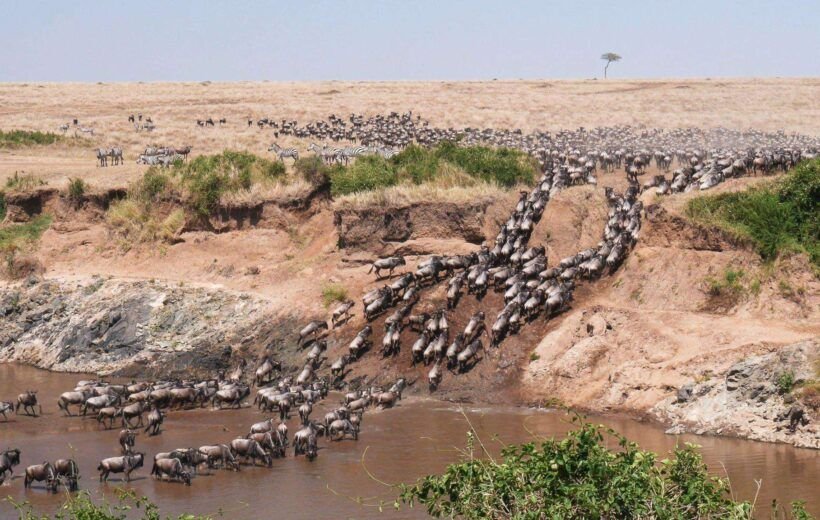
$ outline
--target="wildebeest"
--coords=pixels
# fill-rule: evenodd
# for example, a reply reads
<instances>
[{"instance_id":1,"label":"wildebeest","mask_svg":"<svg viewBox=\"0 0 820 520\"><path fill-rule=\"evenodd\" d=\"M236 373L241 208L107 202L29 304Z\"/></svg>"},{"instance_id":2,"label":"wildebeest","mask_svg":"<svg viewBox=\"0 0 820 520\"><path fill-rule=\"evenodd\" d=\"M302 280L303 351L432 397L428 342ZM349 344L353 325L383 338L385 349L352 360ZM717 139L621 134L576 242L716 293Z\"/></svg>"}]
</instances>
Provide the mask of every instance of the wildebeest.
<instances>
[{"instance_id":1,"label":"wildebeest","mask_svg":"<svg viewBox=\"0 0 820 520\"><path fill-rule=\"evenodd\" d=\"M41 415L42 413L42 408L38 403L36 395L37 391L28 390L24 393L17 396L17 403L15 407L15 413L16 415L22 406L26 415L37 416L35 406L39 407Z\"/></svg>"},{"instance_id":2,"label":"wildebeest","mask_svg":"<svg viewBox=\"0 0 820 520\"><path fill-rule=\"evenodd\" d=\"M128 429L124 429L119 432L118 440L123 454L128 455L133 454L133 449L135 445L137 433L132 430Z\"/></svg>"},{"instance_id":3,"label":"wildebeest","mask_svg":"<svg viewBox=\"0 0 820 520\"><path fill-rule=\"evenodd\" d=\"M25 471L24 488L28 489L34 481L41 482L46 481L46 489L56 493L59 482L58 476L53 466L48 462L46 461L41 464L28 466Z\"/></svg>"},{"instance_id":4,"label":"wildebeest","mask_svg":"<svg viewBox=\"0 0 820 520\"><path fill-rule=\"evenodd\" d=\"M394 270L399 266L406 265L405 259L401 256L395 256L376 260L371 266L368 273L375 271L377 279L381 279L381 270L388 270L388 277L392 277Z\"/></svg>"},{"instance_id":5,"label":"wildebeest","mask_svg":"<svg viewBox=\"0 0 820 520\"><path fill-rule=\"evenodd\" d=\"M334 328L335 327L344 320L346 320L350 317L349 310L354 306L354 302L351 300L346 300L339 305L333 312L331 318L331 322Z\"/></svg>"},{"instance_id":6,"label":"wildebeest","mask_svg":"<svg viewBox=\"0 0 820 520\"><path fill-rule=\"evenodd\" d=\"M203 446L199 448L199 452L205 455L208 468L216 468L215 464L218 460L223 467L239 471L240 467L232 454L230 448L226 445L223 444L219 445L213 445Z\"/></svg>"},{"instance_id":7,"label":"wildebeest","mask_svg":"<svg viewBox=\"0 0 820 520\"><path fill-rule=\"evenodd\" d=\"M211 404L213 408L217 408L217 403L220 410L224 402L236 408L240 408L242 400L248 396L250 392L250 388L247 385L241 384L232 387L217 391L212 398Z\"/></svg>"},{"instance_id":8,"label":"wildebeest","mask_svg":"<svg viewBox=\"0 0 820 520\"><path fill-rule=\"evenodd\" d=\"M6 412L10 412L14 409L14 405L12 402L4 401L0 401L0 415L2 415L5 421L8 421L8 417L6 416Z\"/></svg>"},{"instance_id":9,"label":"wildebeest","mask_svg":"<svg viewBox=\"0 0 820 520\"><path fill-rule=\"evenodd\" d=\"M183 469L182 463L176 458L163 458L155 460L151 471L152 477L162 479L166 477L171 480L175 480L183 482L187 485L191 486L191 477L189 473Z\"/></svg>"},{"instance_id":10,"label":"wildebeest","mask_svg":"<svg viewBox=\"0 0 820 520\"><path fill-rule=\"evenodd\" d=\"M262 447L259 443L252 439L238 438L231 441L230 446L231 454L235 457L240 456L244 458L246 462L250 460L255 466L257 460L261 460L265 464L270 467L272 463L272 460L270 456Z\"/></svg>"},{"instance_id":11,"label":"wildebeest","mask_svg":"<svg viewBox=\"0 0 820 520\"><path fill-rule=\"evenodd\" d=\"M13 467L19 465L21 452L20 449L15 448L13 449L8 449L0 453L0 484L4 483L6 472L9 472L12 477L14 472Z\"/></svg>"},{"instance_id":12,"label":"wildebeest","mask_svg":"<svg viewBox=\"0 0 820 520\"><path fill-rule=\"evenodd\" d=\"M124 473L126 482L130 482L130 476L133 471L143 466L145 454L141 453L137 453L132 455L127 455L103 459L100 463L97 468L100 473L99 481L103 482L107 481L110 473Z\"/></svg>"},{"instance_id":13,"label":"wildebeest","mask_svg":"<svg viewBox=\"0 0 820 520\"><path fill-rule=\"evenodd\" d=\"M159 408L155 407L148 413L147 419L147 425L144 432L149 432L150 429L150 435L153 436L158 435L160 432L161 426L164 420L164 414Z\"/></svg>"},{"instance_id":14,"label":"wildebeest","mask_svg":"<svg viewBox=\"0 0 820 520\"><path fill-rule=\"evenodd\" d=\"M318 335L320 330L328 330L328 325L326 321L322 320L314 320L307 324L304 328L300 330L299 334L298 343L301 346L304 341L309 337L313 336L314 338Z\"/></svg>"},{"instance_id":15,"label":"wildebeest","mask_svg":"<svg viewBox=\"0 0 820 520\"><path fill-rule=\"evenodd\" d=\"M54 468L58 478L62 478L66 481L69 491L76 491L78 488L78 480L80 479L80 475L77 463L72 459L57 459L54 464Z\"/></svg>"}]
</instances>

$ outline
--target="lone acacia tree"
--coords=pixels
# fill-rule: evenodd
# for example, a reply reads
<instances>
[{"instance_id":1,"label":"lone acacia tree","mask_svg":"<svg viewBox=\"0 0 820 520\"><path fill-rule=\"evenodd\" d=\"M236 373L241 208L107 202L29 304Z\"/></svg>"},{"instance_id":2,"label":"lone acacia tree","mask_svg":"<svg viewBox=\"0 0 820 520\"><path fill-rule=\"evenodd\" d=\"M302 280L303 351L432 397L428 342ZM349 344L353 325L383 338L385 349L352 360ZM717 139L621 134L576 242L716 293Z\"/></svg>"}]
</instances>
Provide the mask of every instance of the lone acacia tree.
<instances>
[{"instance_id":1,"label":"lone acacia tree","mask_svg":"<svg viewBox=\"0 0 820 520\"><path fill-rule=\"evenodd\" d=\"M607 62L604 69L604 78L607 79L607 70L609 66L612 62L616 62L622 59L622 57L616 53L609 52L602 55L601 58L602 60L606 60Z\"/></svg>"}]
</instances>

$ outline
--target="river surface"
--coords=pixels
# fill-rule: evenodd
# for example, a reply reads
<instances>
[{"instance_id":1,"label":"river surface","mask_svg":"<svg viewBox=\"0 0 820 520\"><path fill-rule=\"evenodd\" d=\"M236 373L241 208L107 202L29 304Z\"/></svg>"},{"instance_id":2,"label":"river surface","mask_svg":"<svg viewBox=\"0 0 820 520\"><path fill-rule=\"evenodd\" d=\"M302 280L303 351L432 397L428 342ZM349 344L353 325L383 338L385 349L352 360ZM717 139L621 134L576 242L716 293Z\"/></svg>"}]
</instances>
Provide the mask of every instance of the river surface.
<instances>
[{"instance_id":1,"label":"river surface","mask_svg":"<svg viewBox=\"0 0 820 520\"><path fill-rule=\"evenodd\" d=\"M490 451L500 450L500 444L530 441L533 435L560 436L573 427L563 412L509 407L458 405L434 401L406 399L392 410L366 412L359 441L330 442L321 438L319 456L313 462L291 456L274 461L272 469L244 466L240 472L215 470L212 475L199 475L190 486L157 481L149 476L154 453L183 447L227 442L246 433L250 425L265 418L253 408L230 411L199 410L170 412L159 437L138 436L136 450L146 452L146 467L137 470L129 488L159 504L162 514L194 513L215 515L220 511L231 519L261 518L314 519L367 518L425 518L421 508L392 510L395 491L384 485L411 481L425 474L441 471L449 463L455 462L466 442L467 418ZM44 415L36 418L11 415L8 423L0 422L0 449L17 446L22 450L21 465L15 468L15 478L0 487L0 497L30 502L37 511L51 513L65 498L59 493L53 496L39 486L24 492L22 476L27 466L70 456L78 462L82 476L80 486L94 495L107 494L110 499L121 483L117 474L106 484L98 484L96 466L102 458L119 455L118 428L104 432L93 418L64 417L55 405L58 394L73 388L77 380L91 378L87 375L53 373L23 366L0 364L0 400L13 400L23 389L37 389ZM783 501L802 498L814 514L820 513L820 451L718 437L666 436L660 426L614 417L589 417L591 421L605 423L650 451L665 453L680 441L701 444L703 455L713 473L729 477L736 498L752 500L761 481L757 504L767 506L773 497ZM15 510L7 501L0 501L0 519L17 518ZM315 407L313 417L322 417L325 406ZM334 405L339 397L331 393L326 406ZM296 430L296 419L290 419L291 435ZM379 500L385 501L384 511L379 513Z\"/></svg>"}]
</instances>

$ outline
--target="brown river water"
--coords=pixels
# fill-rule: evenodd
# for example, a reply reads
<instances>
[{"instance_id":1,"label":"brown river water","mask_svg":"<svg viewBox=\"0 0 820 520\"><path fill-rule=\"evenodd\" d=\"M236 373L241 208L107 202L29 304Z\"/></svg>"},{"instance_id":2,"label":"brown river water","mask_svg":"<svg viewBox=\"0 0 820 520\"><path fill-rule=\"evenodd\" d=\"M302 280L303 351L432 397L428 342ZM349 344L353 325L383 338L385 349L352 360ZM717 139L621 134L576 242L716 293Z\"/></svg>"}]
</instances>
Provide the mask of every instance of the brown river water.
<instances>
[{"instance_id":1,"label":"brown river water","mask_svg":"<svg viewBox=\"0 0 820 520\"><path fill-rule=\"evenodd\" d=\"M530 441L533 435L560 436L573 427L563 412L510 407L450 404L435 401L406 399L392 410L366 412L359 440L332 442L320 438L320 454L313 462L291 456L274 461L272 469L244 466L240 472L218 471L195 478L191 486L157 481L149 476L153 454L175 448L227 442L246 433L251 424L266 418L254 408L217 411L205 409L169 413L160 436L139 435L136 450L146 452L146 466L136 471L129 488L159 504L162 514L194 513L215 515L222 510L224 518L238 519L255 518L317 519L364 518L425 518L422 508L392 510L395 491L385 485L412 481L425 474L441 471L447 464L457 461L469 427L465 414L488 449L498 451L500 444ZM26 466L71 456L78 462L82 476L79 486L96 496L104 492L112 499L114 490L122 484L114 474L107 485L98 483L97 465L102 458L119 455L118 428L105 432L92 418L64 417L55 405L58 394L73 389L77 380L92 378L86 375L53 373L23 366L0 364L0 400L13 400L24 389L36 389L43 409L43 417L13 416L5 424L0 416L0 449L17 446L22 450L21 463L15 470L15 478L0 487L0 497L30 502L39 513L53 512L65 496L48 494L40 485L24 492L22 475ZM678 441L699 443L707 464L716 475L729 476L736 498L753 500L759 480L762 485L756 502L765 508L772 500L804 499L812 513L820 514L820 455L818 451L727 438L665 435L661 426L615 417L588 417L590 421L605 423L647 449L666 454ZM14 509L6 500L0 501L0 519L18 518ZM322 418L325 406L335 405L339 396L331 394L322 406L315 407L312 417ZM290 419L291 437L299 418ZM384 511L379 513L379 500L386 501Z\"/></svg>"}]
</instances>

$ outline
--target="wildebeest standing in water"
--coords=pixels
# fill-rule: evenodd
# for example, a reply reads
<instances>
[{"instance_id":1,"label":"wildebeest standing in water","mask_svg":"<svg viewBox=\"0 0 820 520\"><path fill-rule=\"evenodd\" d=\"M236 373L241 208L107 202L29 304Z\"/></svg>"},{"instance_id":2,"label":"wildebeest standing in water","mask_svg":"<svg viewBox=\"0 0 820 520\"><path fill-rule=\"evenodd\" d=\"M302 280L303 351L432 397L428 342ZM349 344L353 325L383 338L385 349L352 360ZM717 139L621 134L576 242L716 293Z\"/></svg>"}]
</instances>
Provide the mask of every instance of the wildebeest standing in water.
<instances>
[{"instance_id":1,"label":"wildebeest standing in water","mask_svg":"<svg viewBox=\"0 0 820 520\"><path fill-rule=\"evenodd\" d=\"M42 413L42 408L38 403L36 395L36 391L28 390L24 393L17 396L17 403L15 407L15 413L16 415L22 406L26 415L37 416L35 406L39 407L41 415Z\"/></svg>"},{"instance_id":2,"label":"wildebeest standing in water","mask_svg":"<svg viewBox=\"0 0 820 520\"><path fill-rule=\"evenodd\" d=\"M13 477L13 467L20 464L20 449L15 448L13 449L8 449L3 452L0 452L0 484L4 483L6 471Z\"/></svg>"},{"instance_id":3,"label":"wildebeest standing in water","mask_svg":"<svg viewBox=\"0 0 820 520\"><path fill-rule=\"evenodd\" d=\"M143 466L145 456L142 452L137 454L108 458L101 461L97 468L100 472L100 482L106 482L110 473L124 473L126 482L130 482L130 476L133 471Z\"/></svg>"}]
</instances>

